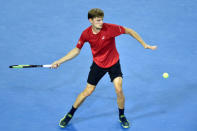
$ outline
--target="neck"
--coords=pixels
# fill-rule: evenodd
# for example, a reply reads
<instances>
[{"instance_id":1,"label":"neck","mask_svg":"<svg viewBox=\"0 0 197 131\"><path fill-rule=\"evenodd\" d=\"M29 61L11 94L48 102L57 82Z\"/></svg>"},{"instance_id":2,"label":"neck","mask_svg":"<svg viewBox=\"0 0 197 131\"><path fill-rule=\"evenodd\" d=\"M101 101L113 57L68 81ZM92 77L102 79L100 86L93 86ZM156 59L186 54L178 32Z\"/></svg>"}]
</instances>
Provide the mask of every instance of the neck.
<instances>
[{"instance_id":1,"label":"neck","mask_svg":"<svg viewBox=\"0 0 197 131\"><path fill-rule=\"evenodd\" d=\"M93 34L97 34L102 30L99 28L95 28L97 27L92 26L92 30Z\"/></svg>"}]
</instances>

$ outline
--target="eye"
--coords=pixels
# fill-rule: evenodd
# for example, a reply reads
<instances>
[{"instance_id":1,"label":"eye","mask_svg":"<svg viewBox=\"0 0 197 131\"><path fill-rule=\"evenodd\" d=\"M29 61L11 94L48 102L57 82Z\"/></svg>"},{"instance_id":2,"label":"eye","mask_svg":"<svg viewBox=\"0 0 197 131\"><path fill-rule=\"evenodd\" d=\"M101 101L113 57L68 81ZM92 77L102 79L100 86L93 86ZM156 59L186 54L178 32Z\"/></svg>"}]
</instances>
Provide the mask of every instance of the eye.
<instances>
[{"instance_id":1,"label":"eye","mask_svg":"<svg viewBox=\"0 0 197 131\"><path fill-rule=\"evenodd\" d=\"M100 22L104 20L103 19L99 20L96 21Z\"/></svg>"}]
</instances>

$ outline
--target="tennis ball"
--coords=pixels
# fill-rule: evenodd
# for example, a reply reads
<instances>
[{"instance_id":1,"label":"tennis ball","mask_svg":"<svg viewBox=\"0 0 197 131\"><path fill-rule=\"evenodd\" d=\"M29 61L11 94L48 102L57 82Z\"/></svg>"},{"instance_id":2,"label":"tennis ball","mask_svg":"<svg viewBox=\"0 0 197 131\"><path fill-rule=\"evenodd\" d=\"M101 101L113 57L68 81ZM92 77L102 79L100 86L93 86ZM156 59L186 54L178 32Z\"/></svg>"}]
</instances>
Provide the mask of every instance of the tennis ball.
<instances>
[{"instance_id":1,"label":"tennis ball","mask_svg":"<svg viewBox=\"0 0 197 131\"><path fill-rule=\"evenodd\" d=\"M165 79L169 77L169 74L167 73L163 73L163 78L165 78Z\"/></svg>"}]
</instances>

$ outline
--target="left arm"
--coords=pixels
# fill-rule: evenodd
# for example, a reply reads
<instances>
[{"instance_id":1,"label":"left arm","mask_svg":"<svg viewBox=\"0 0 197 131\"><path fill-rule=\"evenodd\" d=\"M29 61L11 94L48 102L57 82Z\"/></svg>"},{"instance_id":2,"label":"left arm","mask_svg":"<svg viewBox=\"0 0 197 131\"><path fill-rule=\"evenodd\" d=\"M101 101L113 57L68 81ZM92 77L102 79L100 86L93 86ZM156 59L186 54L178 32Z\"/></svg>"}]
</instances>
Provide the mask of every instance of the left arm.
<instances>
[{"instance_id":1,"label":"left arm","mask_svg":"<svg viewBox=\"0 0 197 131\"><path fill-rule=\"evenodd\" d=\"M142 39L138 34L136 34L138 33L133 30L129 28L124 27L126 35L127 34L128 34L133 37L138 41L140 42L142 46L146 49L150 49L153 50L157 49L157 46L151 46L145 43Z\"/></svg>"}]
</instances>

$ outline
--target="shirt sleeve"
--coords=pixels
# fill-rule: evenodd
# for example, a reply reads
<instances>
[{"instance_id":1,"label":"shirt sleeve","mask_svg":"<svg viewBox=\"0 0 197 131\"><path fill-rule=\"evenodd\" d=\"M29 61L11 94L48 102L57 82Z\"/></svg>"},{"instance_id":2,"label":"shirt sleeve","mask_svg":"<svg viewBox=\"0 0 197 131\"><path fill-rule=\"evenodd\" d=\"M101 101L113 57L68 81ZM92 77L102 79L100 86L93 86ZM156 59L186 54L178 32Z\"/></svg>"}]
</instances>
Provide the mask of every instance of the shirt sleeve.
<instances>
[{"instance_id":1,"label":"shirt sleeve","mask_svg":"<svg viewBox=\"0 0 197 131\"><path fill-rule=\"evenodd\" d=\"M80 37L76 46L77 48L81 49L86 41L86 39L85 32L83 32Z\"/></svg>"},{"instance_id":2,"label":"shirt sleeve","mask_svg":"<svg viewBox=\"0 0 197 131\"><path fill-rule=\"evenodd\" d=\"M125 34L125 28L123 26L112 24L110 24L110 30L112 37L115 37L121 35L121 34Z\"/></svg>"}]
</instances>

